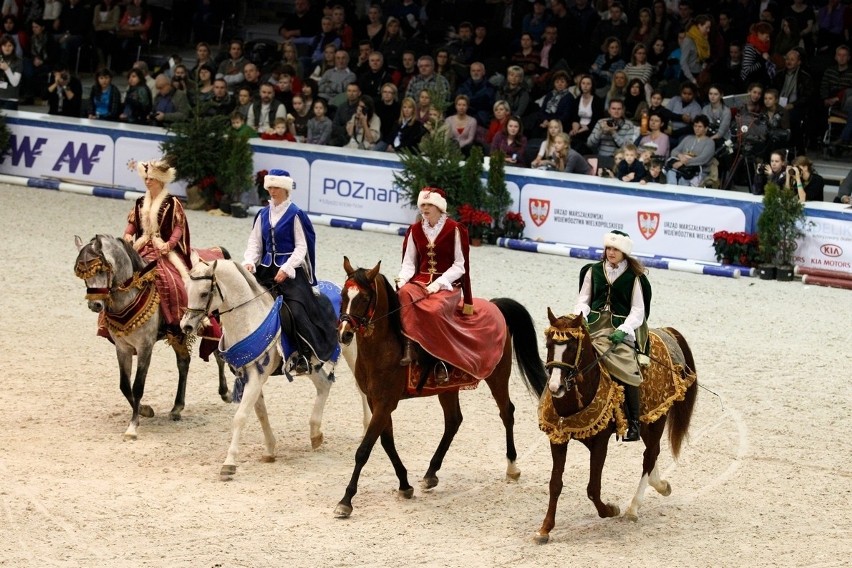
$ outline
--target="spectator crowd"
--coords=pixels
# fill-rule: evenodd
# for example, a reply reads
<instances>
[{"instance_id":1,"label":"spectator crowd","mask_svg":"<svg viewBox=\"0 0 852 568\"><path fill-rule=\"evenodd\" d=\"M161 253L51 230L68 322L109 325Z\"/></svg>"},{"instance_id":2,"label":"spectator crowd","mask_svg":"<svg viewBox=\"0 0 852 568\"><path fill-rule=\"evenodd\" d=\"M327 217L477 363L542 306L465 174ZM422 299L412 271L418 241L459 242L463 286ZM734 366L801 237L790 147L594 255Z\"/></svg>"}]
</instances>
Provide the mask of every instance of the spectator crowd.
<instances>
[{"instance_id":1,"label":"spectator crowd","mask_svg":"<svg viewBox=\"0 0 852 568\"><path fill-rule=\"evenodd\" d=\"M826 131L830 114L843 117L852 109L852 72L849 68L852 10L839 0L624 0L491 0L354 2L295 0L293 12L282 19L277 45L233 39L220 51L198 41L194 64L185 66L175 54L154 78L139 55L160 23L155 0L3 0L3 34L0 38L0 105L7 109L36 98L45 99L52 114L165 126L188 117L193 108L229 117L235 129L246 134L289 143L314 143L385 152L416 151L422 137L440 132L454 140L465 153L480 145L486 154L499 150L509 165L615 177L626 182L716 186L739 155L761 164L761 177L771 177L772 155L782 156L784 167L814 148ZM97 75L90 93L83 93L79 79L73 74L86 47ZM839 144L852 144L852 126L830 134ZM112 82L117 72L128 78L124 94ZM202 14L209 1L197 3Z\"/></svg>"}]
</instances>

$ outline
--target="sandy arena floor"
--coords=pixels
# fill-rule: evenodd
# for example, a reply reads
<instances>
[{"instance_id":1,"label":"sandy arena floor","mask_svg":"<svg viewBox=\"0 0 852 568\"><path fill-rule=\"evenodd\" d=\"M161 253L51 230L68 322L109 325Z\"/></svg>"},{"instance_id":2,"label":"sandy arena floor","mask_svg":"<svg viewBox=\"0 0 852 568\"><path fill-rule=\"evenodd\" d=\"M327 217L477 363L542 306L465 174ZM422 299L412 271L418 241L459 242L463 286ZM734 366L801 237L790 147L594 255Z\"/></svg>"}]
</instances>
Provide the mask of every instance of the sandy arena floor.
<instances>
[{"instance_id":1,"label":"sandy arena floor","mask_svg":"<svg viewBox=\"0 0 852 568\"><path fill-rule=\"evenodd\" d=\"M96 316L85 307L83 282L74 277L74 235L120 234L132 203L2 185L0 192L2 315L0 319L0 447L0 567L45 567L486 566L847 566L852 548L852 431L849 344L852 298L848 291L749 279L735 280L651 269L654 297L651 325L677 327L692 344L701 383L719 395L701 389L688 442L677 464L666 447L659 464L674 491L666 498L649 489L638 523L597 517L585 494L589 456L582 444L571 443L563 493L550 545L531 543L545 513L551 462L546 436L537 429L536 403L513 377L520 481L506 483L502 426L486 386L461 395L465 421L440 473L440 486L407 502L395 497L397 481L386 457L378 444L363 474L351 519L340 521L331 515L348 482L361 432L360 404L350 372L342 363L324 418L325 445L312 452L307 423L314 388L308 380L272 378L265 395L278 443L276 463L261 463L261 432L253 416L245 433L237 476L230 482L219 481L235 407L222 403L216 392L215 365L193 360L182 422L168 420L176 384L174 357L164 343L157 346L144 398L158 414L142 421L136 443L121 440L131 412L118 387L118 370L112 345L94 336ZM561 314L573 308L580 261L482 246L471 253L474 293L481 297L510 296L526 305L542 331L548 305ZM401 238L318 226L318 276L342 283L342 255L365 267L382 260L385 274L394 275L399 265ZM394 417L397 446L413 482L424 474L442 428L440 406L432 398L403 402ZM626 509L639 480L642 446L611 441L602 496ZM241 259L251 220L213 217L202 212L188 212L194 246L224 245Z\"/></svg>"}]
</instances>

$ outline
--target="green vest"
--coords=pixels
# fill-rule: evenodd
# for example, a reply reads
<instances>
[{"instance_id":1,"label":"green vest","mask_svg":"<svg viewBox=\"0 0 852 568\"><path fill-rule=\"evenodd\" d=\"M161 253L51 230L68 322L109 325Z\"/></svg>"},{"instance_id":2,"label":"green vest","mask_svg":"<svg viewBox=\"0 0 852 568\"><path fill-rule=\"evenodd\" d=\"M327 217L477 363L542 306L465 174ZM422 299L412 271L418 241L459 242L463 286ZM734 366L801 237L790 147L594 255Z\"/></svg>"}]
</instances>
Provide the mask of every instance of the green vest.
<instances>
[{"instance_id":1,"label":"green vest","mask_svg":"<svg viewBox=\"0 0 852 568\"><path fill-rule=\"evenodd\" d=\"M647 354L648 344L648 332L647 319L650 313L651 289L650 283L645 275L638 276L628 269L611 283L607 279L604 267L604 261L587 265L581 269L580 282L581 288L587 271L591 269L592 296L590 303L591 310L587 319L590 324L595 323L604 313L608 313L613 330L623 324L632 307L632 295L636 280L638 279L643 293L645 317L640 327L634 330L637 346L643 353Z\"/></svg>"}]
</instances>

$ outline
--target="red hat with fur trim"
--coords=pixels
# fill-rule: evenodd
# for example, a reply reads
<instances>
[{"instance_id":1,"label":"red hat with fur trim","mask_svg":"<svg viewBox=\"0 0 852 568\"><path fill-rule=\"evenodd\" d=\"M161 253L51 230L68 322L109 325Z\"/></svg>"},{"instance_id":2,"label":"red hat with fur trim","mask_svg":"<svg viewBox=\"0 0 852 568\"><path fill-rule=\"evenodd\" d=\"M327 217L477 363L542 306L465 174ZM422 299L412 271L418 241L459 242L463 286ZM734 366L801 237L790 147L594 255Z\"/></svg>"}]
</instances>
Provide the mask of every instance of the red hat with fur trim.
<instances>
[{"instance_id":1,"label":"red hat with fur trim","mask_svg":"<svg viewBox=\"0 0 852 568\"><path fill-rule=\"evenodd\" d=\"M446 195L444 189L429 187L427 187L422 189L419 194L417 203L418 207L424 204L431 204L438 208L442 213L446 213L447 207Z\"/></svg>"}]
</instances>

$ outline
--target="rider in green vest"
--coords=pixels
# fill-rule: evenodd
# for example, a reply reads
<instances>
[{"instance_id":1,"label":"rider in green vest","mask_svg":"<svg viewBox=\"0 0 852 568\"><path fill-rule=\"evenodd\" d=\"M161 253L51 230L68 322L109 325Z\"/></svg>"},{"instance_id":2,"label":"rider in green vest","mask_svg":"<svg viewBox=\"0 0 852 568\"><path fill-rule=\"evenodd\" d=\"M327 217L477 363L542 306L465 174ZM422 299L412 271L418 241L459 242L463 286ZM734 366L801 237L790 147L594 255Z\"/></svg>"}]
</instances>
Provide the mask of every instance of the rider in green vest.
<instances>
[{"instance_id":1,"label":"rider in green vest","mask_svg":"<svg viewBox=\"0 0 852 568\"><path fill-rule=\"evenodd\" d=\"M603 361L610 375L624 386L628 429L623 441L635 441L639 439L639 386L642 381L639 360L640 355L647 355L649 345L647 321L650 311L651 287L646 275L646 268L631 255L633 243L628 234L614 230L604 236L605 257L599 262L584 266L580 273L580 290L574 312L583 315L587 320L593 345L599 354L605 354Z\"/></svg>"}]
</instances>

